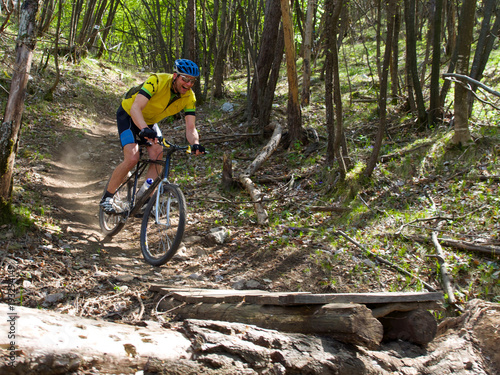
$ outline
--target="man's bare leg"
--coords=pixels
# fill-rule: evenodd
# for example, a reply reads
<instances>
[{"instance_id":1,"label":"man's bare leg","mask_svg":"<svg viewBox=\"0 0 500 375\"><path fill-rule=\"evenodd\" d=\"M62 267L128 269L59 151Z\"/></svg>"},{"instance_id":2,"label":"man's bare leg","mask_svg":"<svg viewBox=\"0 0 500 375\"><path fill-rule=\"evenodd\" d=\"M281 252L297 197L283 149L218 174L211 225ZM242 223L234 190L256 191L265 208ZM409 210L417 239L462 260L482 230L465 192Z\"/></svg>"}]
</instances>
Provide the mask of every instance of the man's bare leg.
<instances>
[{"instance_id":1,"label":"man's bare leg","mask_svg":"<svg viewBox=\"0 0 500 375\"><path fill-rule=\"evenodd\" d=\"M107 191L113 195L124 180L128 173L137 163L139 159L139 146L135 143L124 145L123 151L124 155L124 159L115 169L109 181Z\"/></svg>"}]
</instances>

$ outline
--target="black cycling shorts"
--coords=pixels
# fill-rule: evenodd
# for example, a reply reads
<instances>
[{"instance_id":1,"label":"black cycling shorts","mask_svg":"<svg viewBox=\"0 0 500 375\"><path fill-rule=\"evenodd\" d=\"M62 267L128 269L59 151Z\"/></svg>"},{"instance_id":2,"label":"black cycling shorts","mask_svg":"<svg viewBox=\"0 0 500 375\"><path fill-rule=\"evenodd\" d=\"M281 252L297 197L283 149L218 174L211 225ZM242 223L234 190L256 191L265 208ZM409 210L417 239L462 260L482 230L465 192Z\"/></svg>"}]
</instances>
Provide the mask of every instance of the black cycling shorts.
<instances>
[{"instance_id":1,"label":"black cycling shorts","mask_svg":"<svg viewBox=\"0 0 500 375\"><path fill-rule=\"evenodd\" d=\"M116 114L117 118L117 124L120 140L122 147L128 144L134 143L138 143L139 139L138 135L141 130L136 126L131 117L123 108L120 104ZM158 136L163 136L157 124L148 125L151 129L155 130Z\"/></svg>"}]
</instances>

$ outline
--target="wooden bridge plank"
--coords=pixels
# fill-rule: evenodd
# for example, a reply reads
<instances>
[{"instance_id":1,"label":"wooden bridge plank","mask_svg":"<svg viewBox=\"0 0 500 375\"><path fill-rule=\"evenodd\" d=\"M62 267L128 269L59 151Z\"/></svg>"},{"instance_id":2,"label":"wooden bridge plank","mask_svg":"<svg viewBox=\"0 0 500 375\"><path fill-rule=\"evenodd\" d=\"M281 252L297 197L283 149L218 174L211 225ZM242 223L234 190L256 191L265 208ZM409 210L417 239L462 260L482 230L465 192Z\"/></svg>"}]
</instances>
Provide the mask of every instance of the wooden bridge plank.
<instances>
[{"instance_id":1,"label":"wooden bridge plank","mask_svg":"<svg viewBox=\"0 0 500 375\"><path fill-rule=\"evenodd\" d=\"M376 292L372 293L348 293L328 294L286 295L279 297L275 304L290 305L313 304L344 303L380 304L402 302L416 302L439 301L443 301L443 294L439 292ZM272 302L270 299L268 303Z\"/></svg>"},{"instance_id":2,"label":"wooden bridge plank","mask_svg":"<svg viewBox=\"0 0 500 375\"><path fill-rule=\"evenodd\" d=\"M311 305L335 303L385 304L392 303L440 302L444 300L442 292L385 292L363 293L340 293L314 294L307 292L269 292L262 290L226 290L173 287L157 285L153 285L149 289L164 295L170 294L177 300L188 303L196 303L200 302L211 303L237 303L242 302L265 305Z\"/></svg>"}]
</instances>

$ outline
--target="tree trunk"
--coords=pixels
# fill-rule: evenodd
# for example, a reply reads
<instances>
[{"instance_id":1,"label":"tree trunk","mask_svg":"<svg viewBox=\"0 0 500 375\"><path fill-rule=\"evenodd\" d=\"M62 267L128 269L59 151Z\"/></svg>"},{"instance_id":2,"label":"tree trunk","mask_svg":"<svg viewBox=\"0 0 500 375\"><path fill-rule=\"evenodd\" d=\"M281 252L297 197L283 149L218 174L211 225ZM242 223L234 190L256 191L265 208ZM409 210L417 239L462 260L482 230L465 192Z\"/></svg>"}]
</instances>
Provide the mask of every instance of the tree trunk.
<instances>
[{"instance_id":1,"label":"tree trunk","mask_svg":"<svg viewBox=\"0 0 500 375\"><path fill-rule=\"evenodd\" d=\"M185 24L184 33L183 52L182 50L183 55L178 57L186 58L195 61L196 59L196 49L195 40L196 36L195 32L196 28L196 4L195 0L188 0L187 3Z\"/></svg>"},{"instance_id":2,"label":"tree trunk","mask_svg":"<svg viewBox=\"0 0 500 375\"><path fill-rule=\"evenodd\" d=\"M385 133L387 110L386 112L387 103L388 81L389 66L392 50L392 40L394 36L394 30L395 16L394 12L396 8L396 0L389 0L387 6L387 37L384 56L382 74L380 78L379 117L380 115L379 127L373 149L371 155L364 173L365 176L370 177L377 163L382 143L383 137Z\"/></svg>"},{"instance_id":3,"label":"tree trunk","mask_svg":"<svg viewBox=\"0 0 500 375\"><path fill-rule=\"evenodd\" d=\"M326 163L329 167L333 165L335 158L334 146L335 136L335 126L334 103L333 70L333 52L336 47L336 39L333 37L334 33L334 16L335 2L332 0L327 0L325 4L325 17L326 21L325 30L326 34L325 69L325 96L326 118L326 125L328 137L327 142Z\"/></svg>"},{"instance_id":4,"label":"tree trunk","mask_svg":"<svg viewBox=\"0 0 500 375\"><path fill-rule=\"evenodd\" d=\"M212 94L214 98L218 99L223 97L223 78L225 59L226 51L224 47L224 43L225 35L227 31L228 21L228 7L227 0L221 0L220 12L214 20L214 24L220 21L220 31L218 35L218 40L216 44L217 48L214 57L213 80L213 92Z\"/></svg>"},{"instance_id":5,"label":"tree trunk","mask_svg":"<svg viewBox=\"0 0 500 375\"><path fill-rule=\"evenodd\" d=\"M469 74L469 68L470 46L472 42L473 34L473 29L475 17L470 16L475 14L476 4L476 0L464 0L461 11L461 19L463 22L459 31L459 42L457 46L458 52L457 69L457 73L465 75ZM452 144L457 144L464 145L471 140L470 130L468 126L468 115L469 115L467 98L468 90L460 84L455 84L455 98L454 109L455 113L454 126L454 135L452 139Z\"/></svg>"},{"instance_id":6,"label":"tree trunk","mask_svg":"<svg viewBox=\"0 0 500 375\"><path fill-rule=\"evenodd\" d=\"M457 38L456 31L456 6L454 0L446 0L446 28L448 32L448 37L445 51L447 56L451 56L456 47L456 42Z\"/></svg>"},{"instance_id":7,"label":"tree trunk","mask_svg":"<svg viewBox=\"0 0 500 375\"><path fill-rule=\"evenodd\" d=\"M213 94L214 98L222 98L224 94L223 90L224 82L224 74L226 63L227 52L230 44L229 38L233 32L233 28L235 20L236 1L230 1L228 5L227 0L223 0L221 7L221 14L220 19L221 25L217 45L218 46L216 55L214 57L214 85Z\"/></svg>"},{"instance_id":8,"label":"tree trunk","mask_svg":"<svg viewBox=\"0 0 500 375\"><path fill-rule=\"evenodd\" d=\"M391 62L391 94L397 104L397 97L400 96L399 75L399 37L401 26L401 12L399 8L394 11L396 12L395 19L395 26L392 51L393 50Z\"/></svg>"},{"instance_id":9,"label":"tree trunk","mask_svg":"<svg viewBox=\"0 0 500 375\"><path fill-rule=\"evenodd\" d=\"M46 32L49 30L53 17L55 7L54 0L47 0L49 1L44 1L42 5L42 9L40 17L39 24L40 25L38 29L37 36L41 36ZM0 5L0 10L2 9Z\"/></svg>"},{"instance_id":10,"label":"tree trunk","mask_svg":"<svg viewBox=\"0 0 500 375\"><path fill-rule=\"evenodd\" d=\"M91 25L89 35L87 39L86 46L86 50L95 50L96 39L99 34L102 22L103 22L103 16L105 11L108 7L108 0L101 0L96 11L91 20ZM114 0L110 0L112 4Z\"/></svg>"},{"instance_id":11,"label":"tree trunk","mask_svg":"<svg viewBox=\"0 0 500 375\"><path fill-rule=\"evenodd\" d=\"M308 106L310 99L310 89L311 67L311 48L312 42L313 20L313 15L316 9L316 0L309 0L308 3L306 19L305 28L305 34L303 46L303 72L302 91L302 95L301 100L302 106Z\"/></svg>"},{"instance_id":12,"label":"tree trunk","mask_svg":"<svg viewBox=\"0 0 500 375\"><path fill-rule=\"evenodd\" d=\"M54 51L54 62L56 70L56 75L55 80L53 84L45 95L45 99L53 100L53 94L56 89L58 84L60 80L60 71L58 57L59 59L59 38L61 25L62 11L62 0L58 0L58 17L56 31Z\"/></svg>"},{"instance_id":13,"label":"tree trunk","mask_svg":"<svg viewBox=\"0 0 500 375\"><path fill-rule=\"evenodd\" d=\"M278 36L275 47L274 56L266 86L263 88L264 90L258 99L259 105L259 124L261 128L266 126L269 123L272 110L272 104L274 99L275 91L280 75L281 62L282 62L284 46L284 31L282 25L278 32Z\"/></svg>"},{"instance_id":14,"label":"tree trunk","mask_svg":"<svg viewBox=\"0 0 500 375\"><path fill-rule=\"evenodd\" d=\"M81 47L83 47L88 39L91 32L93 26L91 21L93 16L96 4L96 0L91 0L86 2L86 9L78 37L77 36L76 43Z\"/></svg>"},{"instance_id":15,"label":"tree trunk","mask_svg":"<svg viewBox=\"0 0 500 375\"><path fill-rule=\"evenodd\" d=\"M36 19L39 7L39 0L26 0L22 6L19 24L19 29L16 47L16 59L12 77L10 91L3 120L0 129L0 210L2 211L10 206L12 187L12 179L19 134L24 106L24 98L32 62L33 53L36 43Z\"/></svg>"},{"instance_id":16,"label":"tree trunk","mask_svg":"<svg viewBox=\"0 0 500 375\"><path fill-rule=\"evenodd\" d=\"M344 6L343 0L338 0L335 4L332 23L333 28L331 48L332 58L333 92L333 96L335 107L335 133L333 145L333 152L337 160L341 177L344 179L347 173L347 168L345 160L343 156L347 156L347 151L344 147L344 153L341 152L341 147L346 145L343 128L343 116L341 90L338 55L338 50L339 46L337 38L338 34L338 27L340 15Z\"/></svg>"},{"instance_id":17,"label":"tree trunk","mask_svg":"<svg viewBox=\"0 0 500 375\"><path fill-rule=\"evenodd\" d=\"M406 36L407 40L406 44L407 58L407 69L411 78L411 83L414 91L419 122L421 126L427 123L427 117L423 95L422 90L418 76L418 71L416 49L416 38L415 17L416 19L415 10L415 0L404 0L405 10L406 32Z\"/></svg>"},{"instance_id":18,"label":"tree trunk","mask_svg":"<svg viewBox=\"0 0 500 375\"><path fill-rule=\"evenodd\" d=\"M495 41L497 37L500 26L500 9L497 5L497 0L487 0L483 11L484 17L482 23L481 31L477 42L475 54L470 73L470 77L478 81L481 81L483 74L485 68ZM474 100L474 95L471 93L468 94L469 118L472 112ZM495 15L495 21L492 27L491 25L491 18L494 13ZM472 89L474 92L478 89L476 85L472 84Z\"/></svg>"},{"instance_id":19,"label":"tree trunk","mask_svg":"<svg viewBox=\"0 0 500 375\"><path fill-rule=\"evenodd\" d=\"M111 0L110 4L109 9L108 15L106 19L106 23L101 35L101 44L98 51L96 58L100 58L104 52L105 48L107 50L106 44L107 38L110 32L118 6L121 3L117 0Z\"/></svg>"},{"instance_id":20,"label":"tree trunk","mask_svg":"<svg viewBox=\"0 0 500 375\"><path fill-rule=\"evenodd\" d=\"M281 13L279 0L267 0L265 14L262 38L250 91L249 96L247 119L249 122L253 117L261 118L262 112L266 110L270 113L273 101L274 91L276 84L270 81L270 76L273 65L276 61L276 53L282 54L278 47L281 43L278 39L281 33L279 33ZM265 95L271 89L271 100L263 102ZM259 130L263 130L267 124L259 121ZM249 34L247 38L252 38Z\"/></svg>"},{"instance_id":21,"label":"tree trunk","mask_svg":"<svg viewBox=\"0 0 500 375\"><path fill-rule=\"evenodd\" d=\"M189 59L198 64L198 58L196 38L196 0L188 0L187 3L185 23L184 32L183 55L178 58L184 58ZM202 98L200 80L198 79L195 83L193 90L198 98Z\"/></svg>"},{"instance_id":22,"label":"tree trunk","mask_svg":"<svg viewBox=\"0 0 500 375\"><path fill-rule=\"evenodd\" d=\"M287 112L290 144L293 145L297 141L302 141L302 125L301 112L298 94L298 81L295 57L295 50L294 35L290 5L290 0L281 0L281 6L284 34L288 82L288 101Z\"/></svg>"},{"instance_id":23,"label":"tree trunk","mask_svg":"<svg viewBox=\"0 0 500 375\"><path fill-rule=\"evenodd\" d=\"M435 7L433 25L434 25L433 30L432 42L433 46L432 65L430 92L429 115L429 120L431 124L434 124L441 115L442 111L440 104L439 92L440 86L440 71L441 63L440 59L441 55L441 41L442 19L442 0L435 0Z\"/></svg>"}]
</instances>

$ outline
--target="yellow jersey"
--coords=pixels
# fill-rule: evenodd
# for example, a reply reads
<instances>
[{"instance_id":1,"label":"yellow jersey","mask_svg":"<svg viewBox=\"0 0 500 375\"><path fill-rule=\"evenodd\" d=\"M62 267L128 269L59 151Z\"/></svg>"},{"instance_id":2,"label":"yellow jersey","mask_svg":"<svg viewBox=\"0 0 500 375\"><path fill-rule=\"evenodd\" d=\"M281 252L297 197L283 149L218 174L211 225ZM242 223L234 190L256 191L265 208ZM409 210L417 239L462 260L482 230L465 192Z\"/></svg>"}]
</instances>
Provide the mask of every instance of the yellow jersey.
<instances>
[{"instance_id":1,"label":"yellow jersey","mask_svg":"<svg viewBox=\"0 0 500 375\"><path fill-rule=\"evenodd\" d=\"M130 110L135 99L139 92L150 99L142 112L144 119L148 125L154 124L169 116L179 113L183 110L187 114L195 114L195 107L196 99L193 91L189 90L183 95L176 94L171 91L173 79L173 74L163 73L157 73L151 75L144 83L138 93L127 99L123 99L121 104L124 110L130 115Z\"/></svg>"}]
</instances>

